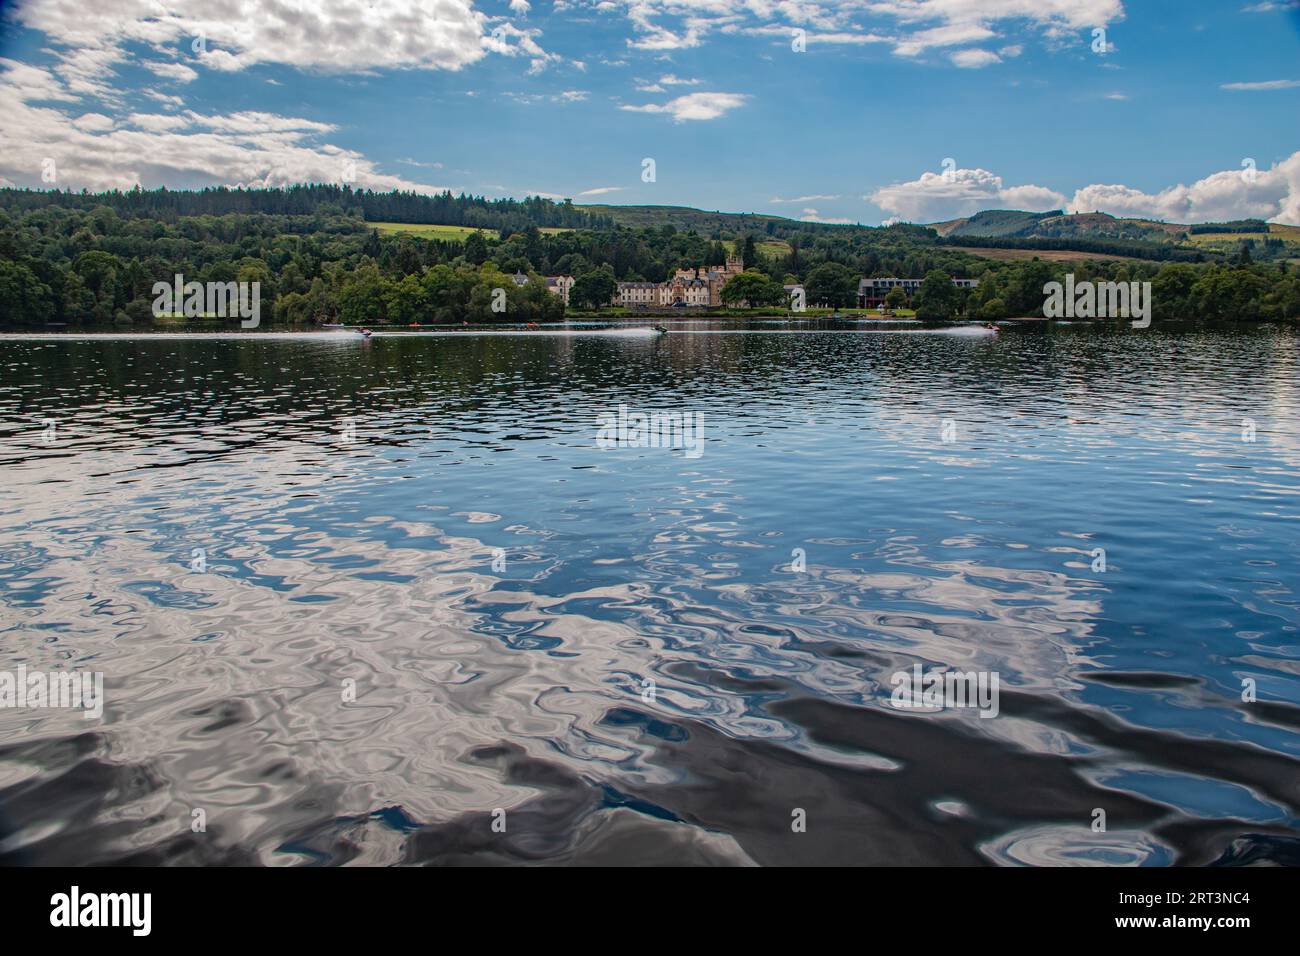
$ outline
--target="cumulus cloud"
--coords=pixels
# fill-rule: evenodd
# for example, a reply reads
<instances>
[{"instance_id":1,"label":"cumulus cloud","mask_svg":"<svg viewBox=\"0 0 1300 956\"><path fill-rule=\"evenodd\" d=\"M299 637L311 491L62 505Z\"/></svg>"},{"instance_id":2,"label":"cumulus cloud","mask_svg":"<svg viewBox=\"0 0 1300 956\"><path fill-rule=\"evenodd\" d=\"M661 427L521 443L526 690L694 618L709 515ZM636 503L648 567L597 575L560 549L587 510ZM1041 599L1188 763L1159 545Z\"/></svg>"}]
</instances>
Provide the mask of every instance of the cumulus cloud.
<instances>
[{"instance_id":1,"label":"cumulus cloud","mask_svg":"<svg viewBox=\"0 0 1300 956\"><path fill-rule=\"evenodd\" d=\"M191 111L169 114L133 112L119 118L68 106L70 83L61 80L51 71L0 59L0 114L5 117L5 148L0 153L0 177L26 187L46 186L41 175L47 160L53 160L59 188L99 190L164 185L218 185L275 186L304 182L351 182L361 187L431 192L443 189L381 173L363 154L331 144L325 139L336 127L319 121L254 111L210 115Z\"/></svg>"},{"instance_id":2,"label":"cumulus cloud","mask_svg":"<svg viewBox=\"0 0 1300 956\"><path fill-rule=\"evenodd\" d=\"M671 114L676 122L692 120L712 120L722 116L729 111L743 105L749 97L745 94L720 92L696 92L679 97L662 104L624 105L619 108L628 111Z\"/></svg>"},{"instance_id":3,"label":"cumulus cloud","mask_svg":"<svg viewBox=\"0 0 1300 956\"><path fill-rule=\"evenodd\" d=\"M945 173L924 172L917 180L885 186L864 197L899 218L910 221L939 221L970 215L983 209L1006 208L1041 211L1065 207L1066 196L1044 187L1028 185L1006 187L1001 177L987 170L977 169L955 169Z\"/></svg>"},{"instance_id":4,"label":"cumulus cloud","mask_svg":"<svg viewBox=\"0 0 1300 956\"><path fill-rule=\"evenodd\" d=\"M492 53L527 56L543 66L555 59L537 44L538 31L523 30L474 10L473 0L433 0L415 5L406 0L333 0L326 2L243 0L111 0L30 0L18 6L14 15L23 26L43 32L61 61L54 69L73 93L112 98L115 92L107 80L126 58L125 46L138 43L165 54L183 50L190 56L187 63L146 62L145 66L166 77L188 83L196 66L233 72L268 62L324 72L351 72L383 68L459 70ZM523 0L512 0L511 11L522 15L529 5Z\"/></svg>"},{"instance_id":5,"label":"cumulus cloud","mask_svg":"<svg viewBox=\"0 0 1300 956\"><path fill-rule=\"evenodd\" d=\"M1102 212L1123 218L1147 218L1182 223L1258 218L1281 223L1300 225L1300 150L1266 170L1249 168L1215 172L1189 185L1178 184L1153 193L1120 184L1090 184L1077 189L1071 199L1052 189L1034 184L1006 185L1001 177L984 169L954 169L948 175L926 171L916 180L884 186L864 197L888 212L895 221L933 222L968 216L986 209L1014 209L1040 212L1059 208L1073 213Z\"/></svg>"},{"instance_id":6,"label":"cumulus cloud","mask_svg":"<svg viewBox=\"0 0 1300 956\"><path fill-rule=\"evenodd\" d=\"M1119 216L1153 218L1182 223L1258 218L1286 224L1300 225L1300 150L1266 170L1239 169L1216 172L1189 185L1178 184L1152 194L1123 185L1090 185L1078 190L1069 205L1069 212L1103 211Z\"/></svg>"}]
</instances>

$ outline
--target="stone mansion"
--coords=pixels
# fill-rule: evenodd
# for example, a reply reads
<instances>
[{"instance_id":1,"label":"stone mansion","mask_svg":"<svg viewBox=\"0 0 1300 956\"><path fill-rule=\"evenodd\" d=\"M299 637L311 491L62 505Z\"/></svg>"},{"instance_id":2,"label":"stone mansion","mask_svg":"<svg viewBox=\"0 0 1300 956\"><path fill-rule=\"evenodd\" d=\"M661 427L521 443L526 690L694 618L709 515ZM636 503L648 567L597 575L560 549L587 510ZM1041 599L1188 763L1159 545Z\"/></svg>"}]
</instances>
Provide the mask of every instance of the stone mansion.
<instances>
[{"instance_id":1,"label":"stone mansion","mask_svg":"<svg viewBox=\"0 0 1300 956\"><path fill-rule=\"evenodd\" d=\"M619 282L612 304L629 309L642 309L672 307L679 305L693 307L717 307L722 305L721 292L727 281L744 271L740 257L728 256L725 265L693 269L685 268L676 270L672 278L661 283L639 282Z\"/></svg>"}]
</instances>

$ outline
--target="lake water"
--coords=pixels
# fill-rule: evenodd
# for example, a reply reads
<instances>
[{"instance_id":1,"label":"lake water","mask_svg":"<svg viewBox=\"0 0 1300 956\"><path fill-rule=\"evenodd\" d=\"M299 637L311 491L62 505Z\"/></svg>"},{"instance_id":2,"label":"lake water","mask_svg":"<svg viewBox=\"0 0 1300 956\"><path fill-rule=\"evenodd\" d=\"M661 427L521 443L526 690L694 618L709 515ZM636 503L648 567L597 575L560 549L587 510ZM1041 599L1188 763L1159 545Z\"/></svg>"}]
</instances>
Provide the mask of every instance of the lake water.
<instances>
[{"instance_id":1,"label":"lake water","mask_svg":"<svg viewBox=\"0 0 1300 956\"><path fill-rule=\"evenodd\" d=\"M895 326L811 330L775 322L724 329L700 321L658 338L638 331L357 337L350 334L0 339L0 671L103 673L103 716L67 707L0 708L0 863L628 863L803 864L1300 863L1300 333L1277 328L1149 330L1060 327L1050 333L930 332ZM917 668L997 680L997 707L898 708L894 677ZM702 445L600 447L598 426L620 411L700 413Z\"/></svg>"}]
</instances>

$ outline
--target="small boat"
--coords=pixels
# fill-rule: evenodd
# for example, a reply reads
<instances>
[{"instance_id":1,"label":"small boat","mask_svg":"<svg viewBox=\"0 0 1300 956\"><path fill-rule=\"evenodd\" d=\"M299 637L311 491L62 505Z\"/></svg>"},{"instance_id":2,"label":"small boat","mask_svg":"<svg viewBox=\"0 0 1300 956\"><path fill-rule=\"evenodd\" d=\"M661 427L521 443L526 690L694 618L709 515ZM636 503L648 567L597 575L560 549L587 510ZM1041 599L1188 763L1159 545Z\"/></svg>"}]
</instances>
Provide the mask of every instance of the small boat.
<instances>
[{"instance_id":1,"label":"small boat","mask_svg":"<svg viewBox=\"0 0 1300 956\"><path fill-rule=\"evenodd\" d=\"M373 333L371 329L365 328L361 328L357 330L364 338L369 339Z\"/></svg>"},{"instance_id":2,"label":"small boat","mask_svg":"<svg viewBox=\"0 0 1300 956\"><path fill-rule=\"evenodd\" d=\"M668 330L667 328L661 325L657 325L653 327L655 332L661 335L667 334Z\"/></svg>"}]
</instances>

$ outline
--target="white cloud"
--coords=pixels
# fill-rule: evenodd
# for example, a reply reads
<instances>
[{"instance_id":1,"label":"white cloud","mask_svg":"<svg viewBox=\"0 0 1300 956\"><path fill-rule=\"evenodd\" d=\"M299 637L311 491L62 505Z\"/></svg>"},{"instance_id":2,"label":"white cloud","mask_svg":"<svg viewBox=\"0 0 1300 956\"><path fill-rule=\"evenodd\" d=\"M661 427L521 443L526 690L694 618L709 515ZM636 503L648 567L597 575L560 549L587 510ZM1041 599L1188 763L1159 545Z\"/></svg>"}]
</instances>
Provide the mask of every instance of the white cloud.
<instances>
[{"instance_id":1,"label":"white cloud","mask_svg":"<svg viewBox=\"0 0 1300 956\"><path fill-rule=\"evenodd\" d=\"M545 102L558 103L565 103L578 102L588 99L589 91L579 90L567 90L557 93L524 93L509 91L501 94L509 99L522 104L531 105Z\"/></svg>"},{"instance_id":2,"label":"white cloud","mask_svg":"<svg viewBox=\"0 0 1300 956\"><path fill-rule=\"evenodd\" d=\"M192 121L188 117L176 115L132 113L127 117L126 123L156 132L169 130L180 129L190 126Z\"/></svg>"},{"instance_id":3,"label":"white cloud","mask_svg":"<svg viewBox=\"0 0 1300 956\"><path fill-rule=\"evenodd\" d=\"M103 131L112 129L114 125L113 119L103 114L97 113L86 113L72 120L72 124L78 129L88 131Z\"/></svg>"},{"instance_id":4,"label":"white cloud","mask_svg":"<svg viewBox=\"0 0 1300 956\"><path fill-rule=\"evenodd\" d=\"M814 208L804 208L800 217L800 221L813 223L834 224L849 224L852 220L845 218L836 218L822 217L818 214L818 210Z\"/></svg>"},{"instance_id":5,"label":"white cloud","mask_svg":"<svg viewBox=\"0 0 1300 956\"><path fill-rule=\"evenodd\" d=\"M590 196L603 195L623 190L626 187L618 187L609 186L605 187L599 187L582 191L577 195L582 196Z\"/></svg>"},{"instance_id":6,"label":"white cloud","mask_svg":"<svg viewBox=\"0 0 1300 956\"><path fill-rule=\"evenodd\" d=\"M990 22L1023 18L1042 27L1055 30L1102 26L1122 18L1124 13L1122 0L879 0L868 4L873 11L890 14L905 22L944 21L948 23L975 22Z\"/></svg>"},{"instance_id":7,"label":"white cloud","mask_svg":"<svg viewBox=\"0 0 1300 956\"><path fill-rule=\"evenodd\" d=\"M896 44L895 53L904 56L914 56L934 47L950 46L982 41L996 36L995 32L981 23L973 22L958 22L916 32L906 37Z\"/></svg>"},{"instance_id":8,"label":"white cloud","mask_svg":"<svg viewBox=\"0 0 1300 956\"><path fill-rule=\"evenodd\" d=\"M162 61L146 61L141 65L157 75L183 83L188 83L197 78L198 74L195 70L181 63Z\"/></svg>"},{"instance_id":9,"label":"white cloud","mask_svg":"<svg viewBox=\"0 0 1300 956\"><path fill-rule=\"evenodd\" d=\"M1252 178L1241 169L1216 172L1189 185L1178 184L1152 194L1123 185L1091 185L1078 190L1069 205L1069 210L1075 212L1103 211L1119 216L1153 218L1182 223L1258 218L1300 226L1300 150L1266 170L1257 170Z\"/></svg>"},{"instance_id":10,"label":"white cloud","mask_svg":"<svg viewBox=\"0 0 1300 956\"><path fill-rule=\"evenodd\" d=\"M43 32L61 61L54 69L72 93L112 99L115 94L109 79L126 57L124 44L139 42L163 54L185 51L188 64L149 62L144 65L158 73L187 83L195 66L231 72L264 62L329 72L350 72L384 68L459 70L492 52L525 56L544 63L552 58L536 42L537 31L522 31L505 22L488 29L489 17L474 9L472 0L433 0L415 5L405 0L337 0L327 3L304 0L165 0L33 0L18 6L14 15L23 26ZM515 0L511 7L518 13L524 0ZM204 46L193 46L200 36Z\"/></svg>"},{"instance_id":11,"label":"white cloud","mask_svg":"<svg viewBox=\"0 0 1300 956\"><path fill-rule=\"evenodd\" d=\"M2 75L5 87L12 96L23 101L50 101L67 102L76 101L79 97L70 92L64 84L47 70L12 60L0 58L0 67L5 71Z\"/></svg>"},{"instance_id":12,"label":"white cloud","mask_svg":"<svg viewBox=\"0 0 1300 956\"><path fill-rule=\"evenodd\" d=\"M840 198L838 195L809 195L788 199L776 197L769 200L769 203L776 204L782 204L787 203L800 204L817 201L823 201L836 200Z\"/></svg>"},{"instance_id":13,"label":"white cloud","mask_svg":"<svg viewBox=\"0 0 1300 956\"><path fill-rule=\"evenodd\" d=\"M916 56L932 48L980 42L1000 35L1001 30L1027 26L1056 41L1087 27L1105 26L1124 17L1123 0L569 0L565 7L580 5L606 13L622 12L632 25L631 47L656 51L683 50L701 46L713 32L769 36L789 42L793 26L804 30L808 42L854 44L893 42L898 56ZM893 31L892 37L863 30L859 24L869 16ZM1017 56L1021 48L1012 43L1003 56Z\"/></svg>"},{"instance_id":14,"label":"white cloud","mask_svg":"<svg viewBox=\"0 0 1300 956\"><path fill-rule=\"evenodd\" d=\"M891 37L878 34L844 30L832 31L805 30L804 41L810 46L817 43L840 45L859 45L895 42ZM725 34L740 33L746 35L778 38L784 44L792 41L792 28L785 25L770 24L756 27L741 27L733 25L724 26L720 31Z\"/></svg>"},{"instance_id":15,"label":"white cloud","mask_svg":"<svg viewBox=\"0 0 1300 956\"><path fill-rule=\"evenodd\" d=\"M183 105L184 101L182 97L174 95L164 94L160 92L152 90L148 90L142 95L173 108L178 108Z\"/></svg>"},{"instance_id":16,"label":"white cloud","mask_svg":"<svg viewBox=\"0 0 1300 956\"><path fill-rule=\"evenodd\" d=\"M546 52L536 41L536 37L542 35L539 29L520 29L509 23L503 22L494 25L482 41L484 49L509 57L523 56L531 59L529 74L539 73L551 64L563 61L563 56Z\"/></svg>"},{"instance_id":17,"label":"white cloud","mask_svg":"<svg viewBox=\"0 0 1300 956\"><path fill-rule=\"evenodd\" d=\"M748 98L746 94L718 92L699 92L685 95L661 104L647 104L642 106L624 105L619 109L630 111L653 113L670 113L676 122L691 120L711 120L722 116L727 112L743 105Z\"/></svg>"},{"instance_id":18,"label":"white cloud","mask_svg":"<svg viewBox=\"0 0 1300 956\"><path fill-rule=\"evenodd\" d=\"M1222 84L1221 89L1235 91L1260 91L1286 89L1300 87L1300 80L1288 79L1270 80L1272 81L1250 82L1238 82Z\"/></svg>"},{"instance_id":19,"label":"white cloud","mask_svg":"<svg viewBox=\"0 0 1300 956\"><path fill-rule=\"evenodd\" d=\"M917 180L885 186L864 197L902 221L933 222L971 215L986 209L1015 209L1040 212L1060 208L1072 213L1103 212L1123 218L1149 218L1181 223L1257 218L1300 226L1300 150L1267 169L1257 169L1252 175L1241 169L1216 172L1188 185L1180 184L1152 193L1121 184L1091 184L1076 190L1072 199L1046 187L1031 184L1007 186L1000 177L984 169L956 169L949 175L925 172Z\"/></svg>"},{"instance_id":20,"label":"white cloud","mask_svg":"<svg viewBox=\"0 0 1300 956\"><path fill-rule=\"evenodd\" d=\"M1000 176L986 170L977 169L954 169L948 174L925 172L916 180L882 187L864 198L902 219L918 222L932 222L967 216L984 209L1006 208L1041 211L1064 207L1067 197L1044 187L1029 185L1007 187Z\"/></svg>"},{"instance_id":21,"label":"white cloud","mask_svg":"<svg viewBox=\"0 0 1300 956\"><path fill-rule=\"evenodd\" d=\"M0 59L0 115L4 115L5 147L0 153L0 176L25 186L40 186L43 160L55 159L59 187L96 190L168 184L273 186L304 182L341 182L346 172L357 185L382 190L395 189L429 192L443 189L381 173L363 154L330 144L323 138L336 130L330 123L254 111L208 115L190 111L177 114L130 113L116 121L109 115L66 107L70 81L61 81L53 72Z\"/></svg>"},{"instance_id":22,"label":"white cloud","mask_svg":"<svg viewBox=\"0 0 1300 956\"><path fill-rule=\"evenodd\" d=\"M698 79L690 79L680 78L673 74L666 74L661 77L658 82L665 86L684 85L691 86L700 85L701 81Z\"/></svg>"},{"instance_id":23,"label":"white cloud","mask_svg":"<svg viewBox=\"0 0 1300 956\"><path fill-rule=\"evenodd\" d=\"M963 68L981 68L992 64L1001 62L1000 56L992 51L974 48L958 51L950 55L950 60L956 65Z\"/></svg>"}]
</instances>

